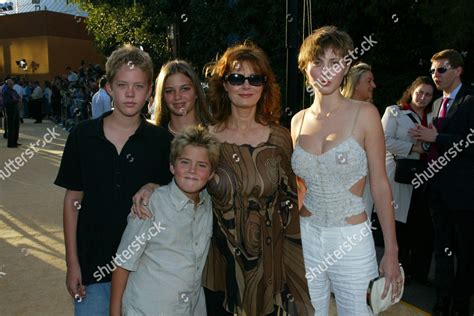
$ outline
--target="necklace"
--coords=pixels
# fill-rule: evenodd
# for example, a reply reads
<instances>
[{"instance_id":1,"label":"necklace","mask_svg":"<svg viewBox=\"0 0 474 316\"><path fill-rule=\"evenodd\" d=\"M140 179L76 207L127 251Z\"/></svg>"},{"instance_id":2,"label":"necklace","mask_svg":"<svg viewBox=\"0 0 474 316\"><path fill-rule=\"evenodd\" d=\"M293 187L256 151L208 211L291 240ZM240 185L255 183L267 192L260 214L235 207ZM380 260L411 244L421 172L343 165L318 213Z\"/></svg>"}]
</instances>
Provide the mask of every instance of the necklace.
<instances>
[{"instance_id":1,"label":"necklace","mask_svg":"<svg viewBox=\"0 0 474 316\"><path fill-rule=\"evenodd\" d=\"M318 109L320 110L319 113L312 109L310 109L310 111L316 118L318 120L325 118L328 118L338 111L341 107L342 106L338 106L331 110L331 108L327 113L323 114L322 109Z\"/></svg>"},{"instance_id":2,"label":"necklace","mask_svg":"<svg viewBox=\"0 0 474 316\"><path fill-rule=\"evenodd\" d=\"M170 133L174 136L178 133L172 129L170 124L172 123L170 121L168 124L168 129Z\"/></svg>"}]
</instances>

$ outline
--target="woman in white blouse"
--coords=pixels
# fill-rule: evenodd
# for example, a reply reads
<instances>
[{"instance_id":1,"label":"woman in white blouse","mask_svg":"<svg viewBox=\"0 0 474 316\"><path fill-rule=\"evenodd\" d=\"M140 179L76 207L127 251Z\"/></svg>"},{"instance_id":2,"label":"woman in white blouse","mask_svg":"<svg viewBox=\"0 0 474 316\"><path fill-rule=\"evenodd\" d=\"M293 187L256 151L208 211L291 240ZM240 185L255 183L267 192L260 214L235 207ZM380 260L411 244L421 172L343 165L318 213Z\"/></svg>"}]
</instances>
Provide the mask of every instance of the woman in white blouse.
<instances>
[{"instance_id":1,"label":"woman in white blouse","mask_svg":"<svg viewBox=\"0 0 474 316\"><path fill-rule=\"evenodd\" d=\"M423 144L414 140L408 133L409 129L418 124L428 127L432 121L432 107L433 95L436 90L431 78L423 76L417 78L404 92L397 105L387 107L382 118L382 123L385 135L386 148L387 152L386 159L387 174L392 188L393 203L394 207L399 248L399 260L404 267L407 277L405 281L409 281L411 276L422 283L427 284L427 278L430 266L432 247L432 225L428 206L426 202L426 185L414 187L410 184L399 183L395 181L396 160L401 158L418 159L428 162L428 156L423 148Z\"/></svg>"}]
</instances>

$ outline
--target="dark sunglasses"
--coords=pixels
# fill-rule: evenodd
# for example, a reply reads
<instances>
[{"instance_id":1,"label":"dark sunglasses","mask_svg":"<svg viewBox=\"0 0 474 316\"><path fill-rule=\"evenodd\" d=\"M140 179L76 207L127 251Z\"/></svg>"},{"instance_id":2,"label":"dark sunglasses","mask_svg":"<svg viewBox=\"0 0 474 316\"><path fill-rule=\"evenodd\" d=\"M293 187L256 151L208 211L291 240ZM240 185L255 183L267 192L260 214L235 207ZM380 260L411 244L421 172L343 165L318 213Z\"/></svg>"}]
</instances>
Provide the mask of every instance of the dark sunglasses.
<instances>
[{"instance_id":1,"label":"dark sunglasses","mask_svg":"<svg viewBox=\"0 0 474 316\"><path fill-rule=\"evenodd\" d=\"M266 76L253 74L247 77L243 76L245 75L233 73L228 75L224 76L224 80L228 82L230 84L236 86L243 85L246 79L247 81L248 79L249 84L253 86L259 86L263 85L266 81L267 80Z\"/></svg>"},{"instance_id":2,"label":"dark sunglasses","mask_svg":"<svg viewBox=\"0 0 474 316\"><path fill-rule=\"evenodd\" d=\"M445 73L446 71L450 69L450 67L439 67L441 68L431 69L430 68L429 72L432 76L435 72L436 71L441 74Z\"/></svg>"}]
</instances>

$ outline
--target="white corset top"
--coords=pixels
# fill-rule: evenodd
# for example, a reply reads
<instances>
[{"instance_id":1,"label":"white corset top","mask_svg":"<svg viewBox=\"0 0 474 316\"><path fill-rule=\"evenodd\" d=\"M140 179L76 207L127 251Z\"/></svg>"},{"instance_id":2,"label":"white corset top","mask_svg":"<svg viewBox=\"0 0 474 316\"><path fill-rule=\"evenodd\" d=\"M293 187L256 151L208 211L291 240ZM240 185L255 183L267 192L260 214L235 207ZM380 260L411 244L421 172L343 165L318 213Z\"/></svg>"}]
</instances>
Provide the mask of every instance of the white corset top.
<instances>
[{"instance_id":1,"label":"white corset top","mask_svg":"<svg viewBox=\"0 0 474 316\"><path fill-rule=\"evenodd\" d=\"M367 175L367 161L366 152L354 138L350 136L341 143L320 155L316 155L305 151L297 142L292 157L292 166L295 174L304 180L307 190L304 199L304 206L313 214L308 219L316 225L327 227L346 226L350 225L345 218L364 212L365 206L362 197L356 196L350 191L353 185Z\"/></svg>"}]
</instances>

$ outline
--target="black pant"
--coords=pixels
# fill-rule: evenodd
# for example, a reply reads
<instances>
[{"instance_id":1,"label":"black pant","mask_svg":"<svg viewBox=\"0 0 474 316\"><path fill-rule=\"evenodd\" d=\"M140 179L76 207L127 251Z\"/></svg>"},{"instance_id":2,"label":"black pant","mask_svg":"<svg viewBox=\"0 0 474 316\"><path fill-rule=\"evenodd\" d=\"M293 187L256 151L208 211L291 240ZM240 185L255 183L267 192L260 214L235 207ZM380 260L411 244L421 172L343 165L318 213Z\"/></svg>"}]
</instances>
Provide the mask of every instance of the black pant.
<instances>
[{"instance_id":1,"label":"black pant","mask_svg":"<svg viewBox=\"0 0 474 316\"><path fill-rule=\"evenodd\" d=\"M14 147L18 143L19 133L20 120L19 115L19 110L17 105L15 104L16 105L7 104L6 107L6 128L8 139L7 147Z\"/></svg>"},{"instance_id":2,"label":"black pant","mask_svg":"<svg viewBox=\"0 0 474 316\"><path fill-rule=\"evenodd\" d=\"M31 99L29 103L30 105L30 111L32 115L36 122L42 122L42 116L43 118L42 109L42 98L38 98L40 99Z\"/></svg>"},{"instance_id":3,"label":"black pant","mask_svg":"<svg viewBox=\"0 0 474 316\"><path fill-rule=\"evenodd\" d=\"M399 248L399 257L400 263L404 266L406 274L411 276L415 279L422 282L426 282L428 277L433 251L433 225L429 209L425 187L421 187L413 190L406 224L396 221L397 237Z\"/></svg>"},{"instance_id":4,"label":"black pant","mask_svg":"<svg viewBox=\"0 0 474 316\"><path fill-rule=\"evenodd\" d=\"M474 209L468 210L452 210L438 200L437 203L432 203L431 210L434 228L434 251L436 264L435 275L435 283L437 295L437 299L443 301L449 301L452 297L455 310L462 311L461 315L467 314L469 306L469 300L474 288ZM455 273L454 257L456 255L456 271Z\"/></svg>"}]
</instances>

